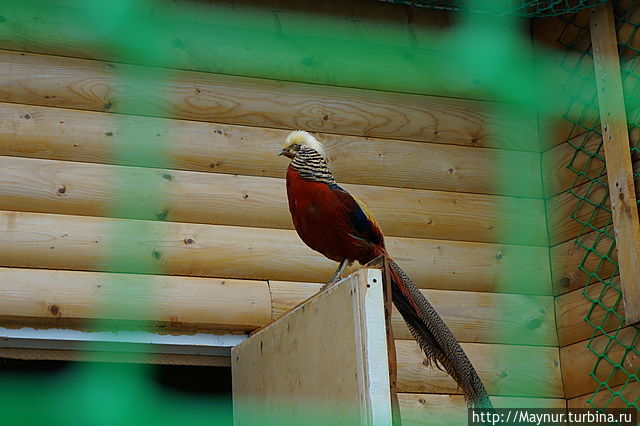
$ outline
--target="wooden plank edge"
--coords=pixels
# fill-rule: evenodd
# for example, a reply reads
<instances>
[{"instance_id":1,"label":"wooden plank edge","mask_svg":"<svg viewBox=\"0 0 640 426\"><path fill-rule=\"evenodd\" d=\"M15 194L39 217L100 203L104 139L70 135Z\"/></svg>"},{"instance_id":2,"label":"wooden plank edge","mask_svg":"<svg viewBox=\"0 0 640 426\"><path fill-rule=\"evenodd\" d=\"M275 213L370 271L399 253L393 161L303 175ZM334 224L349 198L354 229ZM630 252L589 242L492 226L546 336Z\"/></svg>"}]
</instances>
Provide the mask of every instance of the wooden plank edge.
<instances>
[{"instance_id":1,"label":"wooden plank edge","mask_svg":"<svg viewBox=\"0 0 640 426\"><path fill-rule=\"evenodd\" d=\"M264 280L268 279L306 282L326 279L335 268L334 264L306 247L292 230L263 229L217 225L188 224L34 213L0 211L0 238L12 244L0 244L2 266L32 268L126 272ZM429 287L492 292L505 292L544 296L552 294L548 265L548 251L546 247L509 245L391 237L386 239L387 249L420 288ZM112 250L115 254L127 252L127 264L111 269L103 264L100 248ZM145 244L131 242L133 229L155 236ZM47 244L26 243L15 237L21 233L35 235ZM286 252L289 257L275 257L274 248ZM238 258L251 264L251 269L238 265ZM269 262L258 262L257 255L274 260ZM430 255L433 262L425 266L424 257ZM224 251L214 249L224 243ZM150 264L148 256L152 257L154 263Z\"/></svg>"},{"instance_id":2,"label":"wooden plank edge","mask_svg":"<svg viewBox=\"0 0 640 426\"><path fill-rule=\"evenodd\" d=\"M462 343L461 345L483 381L490 395L560 398L564 397L558 347L554 347L469 343ZM445 372L425 366L425 356L415 341L396 340L398 359L398 392L460 394L461 391L453 379Z\"/></svg>"},{"instance_id":3,"label":"wooden plank edge","mask_svg":"<svg viewBox=\"0 0 640 426\"><path fill-rule=\"evenodd\" d=\"M213 356L178 354L141 354L119 353L110 353L98 351L82 351L28 348L10 348L0 347L0 358L18 359L25 360L45 360L62 361L85 362L102 362L135 363L170 365L230 367L230 357L226 356Z\"/></svg>"},{"instance_id":4,"label":"wooden plank edge","mask_svg":"<svg viewBox=\"0 0 640 426\"><path fill-rule=\"evenodd\" d=\"M625 385L621 385L610 388L610 391L606 388L599 389L595 396L593 391L567 400L567 404L568 408L598 408L612 408L631 408L631 403L638 403L638 395L640 395L640 381L634 381Z\"/></svg>"},{"instance_id":5,"label":"wooden plank edge","mask_svg":"<svg viewBox=\"0 0 640 426\"><path fill-rule=\"evenodd\" d=\"M55 160L151 167L157 167L169 161L167 167L180 170L253 176L282 177L284 161L274 155L280 148L289 130L120 114L116 116L110 113L83 110L0 102L0 115L7 125L0 135L0 154L5 155ZM435 143L367 137L343 136L316 131L315 136L325 145L330 161L330 166L338 180L345 183L522 197L543 198L543 193L538 181L540 172L536 153ZM493 170L497 167L505 173L520 175L508 185L496 185ZM171 141L166 147L168 160L161 161L155 145ZM131 137L148 142L123 146L118 140ZM424 156L432 158L435 164L426 165L419 160ZM356 156L359 163L359 170L352 169ZM394 167L401 160L408 167L402 168ZM122 154L116 157L112 154L116 149Z\"/></svg>"},{"instance_id":6,"label":"wooden plank edge","mask_svg":"<svg viewBox=\"0 0 640 426\"><path fill-rule=\"evenodd\" d=\"M609 255L615 263L617 256L616 249L609 254L608 252L611 248L612 242L604 233L609 228L608 226L581 235L577 237L581 245L574 239L561 243L550 248L552 280L555 297L584 287L589 280L588 274L581 270L579 266L587 254L587 250L580 245L592 248L600 253ZM598 268L599 257L593 253L584 260L584 266L589 272L596 273L600 279L607 280L616 272L616 266L611 261L606 261Z\"/></svg>"},{"instance_id":7,"label":"wooden plank edge","mask_svg":"<svg viewBox=\"0 0 640 426\"><path fill-rule=\"evenodd\" d=\"M421 291L434 306L460 341L474 343L520 344L535 346L558 346L552 296L532 296L504 293L485 293L454 290L437 290L421 289ZM318 292L322 284L279 281L271 280L270 285L272 300L272 320L277 319L302 301ZM392 307L392 330L398 340L413 338L397 310ZM517 322L520 326L510 331L495 330L495 334L484 332L484 327L493 328L506 323L514 324L513 318L519 314ZM459 306L475 306L475 304L485 306L484 316L472 315L473 307L463 314L459 310ZM474 325L481 323L482 327L474 332ZM457 302L446 304L445 300L454 300ZM505 312L499 308L502 302Z\"/></svg>"},{"instance_id":8,"label":"wooden plank edge","mask_svg":"<svg viewBox=\"0 0 640 426\"><path fill-rule=\"evenodd\" d=\"M597 88L603 134L613 220L615 230L626 320L628 325L640 322L640 221L637 206L626 116L621 78L616 30L612 3L608 2L592 11L590 23Z\"/></svg>"},{"instance_id":9,"label":"wooden plank edge","mask_svg":"<svg viewBox=\"0 0 640 426\"><path fill-rule=\"evenodd\" d=\"M169 84L164 78L163 69L120 64L121 75L135 76L124 83L114 79L113 70L104 62L1 50L0 56L6 65L4 74L19 75L23 84L9 85L19 93L3 92L2 101L45 106L60 106L93 111L107 111L115 113L133 113L158 117L171 117L184 119L289 129L301 128L308 131L357 136L400 139L471 146L487 146L512 150L539 152L530 142L537 139L536 124L531 111L502 107L500 117L492 113L487 108L500 103L431 96L286 82L190 71L179 71ZM94 84L100 84L102 96L84 97L66 92L63 84L50 86L50 93L46 98L35 89L25 90L29 77L25 70L35 72L49 70L47 82L54 78L50 70L63 73L76 67L74 71L64 76L73 81L81 74L84 81L105 80ZM267 115L263 105L283 90L289 98L285 112L281 102ZM146 99L144 104L129 101L132 91L143 87L147 96L162 93L162 99ZM401 127L387 125L386 117L391 113L406 115ZM298 113L294 113L292 105L308 104L313 101L322 103L320 110L298 107ZM473 120L460 120L464 110L468 110ZM243 104L240 99L251 93L249 104ZM518 130L518 138L505 136ZM166 95L168 83L173 90L173 94ZM233 108L227 108L226 99L233 103ZM340 108L331 108L332 103L340 103ZM212 99L211 93L225 100ZM173 99L173 105L167 105L167 99ZM375 115L380 110L385 111L382 115ZM432 123L423 122L426 116ZM359 107L348 106L359 102ZM142 69L148 73L142 78ZM104 90L105 84L111 90ZM6 82L12 81L7 75Z\"/></svg>"},{"instance_id":10,"label":"wooden plank edge","mask_svg":"<svg viewBox=\"0 0 640 426\"><path fill-rule=\"evenodd\" d=\"M555 298L556 315L558 326L558 341L560 348L587 339L593 336L600 336L603 331L610 332L618 328L621 324L618 315L624 318L624 309L623 304L619 303L615 310L613 306L618 298L617 290L608 288L610 284L604 284L600 282L590 284L586 289L580 288L559 296ZM584 290L588 293L591 299L598 299L600 303L595 304L583 294ZM619 274L612 278L612 285L619 285ZM588 322L598 325L602 329L595 329ZM605 322L603 322L607 313L607 308L614 312L609 313Z\"/></svg>"},{"instance_id":11,"label":"wooden plank edge","mask_svg":"<svg viewBox=\"0 0 640 426\"><path fill-rule=\"evenodd\" d=\"M587 339L560 348L560 360L562 379L564 386L566 399L570 399L594 391L598 386L598 382L590 375L596 367L595 373L601 381L606 381L608 386L613 387L625 382L629 376L623 370L615 369L606 359L602 358L596 368L598 357L595 353L604 354L615 362L626 352L625 348L632 345L636 334L638 330L634 325L624 327L615 333L616 337L613 344L607 348L607 344L612 340L608 335L601 335L592 339ZM633 370L640 366L640 358L632 351L628 351L623 368ZM640 341L635 339L636 351Z\"/></svg>"},{"instance_id":12,"label":"wooden plank edge","mask_svg":"<svg viewBox=\"0 0 640 426\"><path fill-rule=\"evenodd\" d=\"M282 229L293 229L286 198L284 179L184 171L51 160L0 156L0 206L2 210L179 222ZM456 192L383 187L370 185L350 184L343 188L359 196L375 212L386 235L403 237L432 239L445 238L452 240L539 246L547 245L543 220L544 204L543 200ZM145 183L128 191L126 197L147 201L150 208L140 209L114 210L111 206L116 205L123 196L117 186L132 181ZM203 197L209 187L210 197ZM531 232L517 232L526 228Z\"/></svg>"}]
</instances>

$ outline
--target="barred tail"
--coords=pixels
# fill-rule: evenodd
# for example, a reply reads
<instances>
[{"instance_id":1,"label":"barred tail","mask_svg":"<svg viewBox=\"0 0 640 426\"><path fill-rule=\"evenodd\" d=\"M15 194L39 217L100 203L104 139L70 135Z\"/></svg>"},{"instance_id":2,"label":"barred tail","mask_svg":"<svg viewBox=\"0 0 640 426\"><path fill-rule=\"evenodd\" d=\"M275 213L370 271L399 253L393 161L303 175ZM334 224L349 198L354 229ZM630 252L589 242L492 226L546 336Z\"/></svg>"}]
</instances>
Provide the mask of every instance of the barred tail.
<instances>
[{"instance_id":1,"label":"barred tail","mask_svg":"<svg viewBox=\"0 0 640 426\"><path fill-rule=\"evenodd\" d=\"M456 339L434 308L397 264L387 256L392 284L392 298L394 304L403 317L410 331L426 355L427 365L433 364L439 368L444 367L447 373L453 377L462 391L468 406L478 408L492 408L492 404L478 374Z\"/></svg>"}]
</instances>

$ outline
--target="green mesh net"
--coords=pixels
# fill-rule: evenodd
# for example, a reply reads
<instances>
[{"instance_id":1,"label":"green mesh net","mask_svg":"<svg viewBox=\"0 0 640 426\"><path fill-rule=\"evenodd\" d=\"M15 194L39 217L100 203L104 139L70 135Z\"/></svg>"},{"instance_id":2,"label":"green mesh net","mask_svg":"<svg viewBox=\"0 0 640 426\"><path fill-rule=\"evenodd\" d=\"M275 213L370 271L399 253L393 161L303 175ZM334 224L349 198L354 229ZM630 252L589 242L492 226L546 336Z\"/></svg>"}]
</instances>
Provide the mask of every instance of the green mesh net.
<instances>
[{"instance_id":1,"label":"green mesh net","mask_svg":"<svg viewBox=\"0 0 640 426\"><path fill-rule=\"evenodd\" d=\"M546 17L578 12L578 11L598 6L607 2L604 0L497 0L491 3L491 12L509 14L528 17ZM489 11L485 8L473 6L473 2L464 0L380 0L386 2L402 4L426 8L461 11L486 12Z\"/></svg>"},{"instance_id":2,"label":"green mesh net","mask_svg":"<svg viewBox=\"0 0 640 426\"><path fill-rule=\"evenodd\" d=\"M576 176L569 191L578 201L570 217L582 226L576 242L583 250L579 269L588 277L582 293L592 303L584 320L594 329L587 346L595 356L595 362L590 374L598 385L588 401L593 408L639 408L640 388L639 369L635 361L640 355L640 327L625 325L623 300L619 277L614 234L607 182L603 142L598 117L598 106L589 30L589 12L561 17L565 24L564 29L557 41L567 52L562 65L570 76L565 85L566 94L573 99L563 118L572 126L567 141L575 150L568 167ZM639 114L640 110L639 73L638 64L640 41L640 4L627 3L616 8L616 24L623 86L637 189L640 184L639 161L640 147Z\"/></svg>"}]
</instances>

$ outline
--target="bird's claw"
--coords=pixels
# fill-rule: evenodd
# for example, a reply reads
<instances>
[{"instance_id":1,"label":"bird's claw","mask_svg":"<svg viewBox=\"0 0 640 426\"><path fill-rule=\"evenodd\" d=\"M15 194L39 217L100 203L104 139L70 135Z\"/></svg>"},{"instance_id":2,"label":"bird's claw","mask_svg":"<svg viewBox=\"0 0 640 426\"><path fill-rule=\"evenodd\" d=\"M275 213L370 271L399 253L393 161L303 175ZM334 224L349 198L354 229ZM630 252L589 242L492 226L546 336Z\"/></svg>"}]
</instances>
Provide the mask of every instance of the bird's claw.
<instances>
[{"instance_id":1,"label":"bird's claw","mask_svg":"<svg viewBox=\"0 0 640 426\"><path fill-rule=\"evenodd\" d=\"M323 291L334 286L335 285L343 278L341 277L336 277L323 285L320 289L320 291Z\"/></svg>"}]
</instances>

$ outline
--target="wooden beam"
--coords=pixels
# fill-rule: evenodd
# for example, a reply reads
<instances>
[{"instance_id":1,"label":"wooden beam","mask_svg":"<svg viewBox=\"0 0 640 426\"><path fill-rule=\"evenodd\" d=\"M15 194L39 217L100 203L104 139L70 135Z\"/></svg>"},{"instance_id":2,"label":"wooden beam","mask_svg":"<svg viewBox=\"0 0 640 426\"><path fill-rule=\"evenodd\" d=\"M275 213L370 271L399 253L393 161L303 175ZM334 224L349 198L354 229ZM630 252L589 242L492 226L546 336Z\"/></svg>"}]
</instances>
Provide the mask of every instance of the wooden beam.
<instances>
[{"instance_id":1,"label":"wooden beam","mask_svg":"<svg viewBox=\"0 0 640 426\"><path fill-rule=\"evenodd\" d=\"M640 340L637 335L639 331L633 326L628 326L616 332L614 341L610 336L603 335L560 348L560 356L565 394L567 399L591 393L598 388L598 381L606 383L610 388L626 382L631 374L636 374L640 364L640 358L637 354L640 347ZM608 359L620 366L615 367ZM593 371L597 381L590 375ZM604 358L605 354L608 360Z\"/></svg>"},{"instance_id":2,"label":"wooden beam","mask_svg":"<svg viewBox=\"0 0 640 426\"><path fill-rule=\"evenodd\" d=\"M96 112L6 103L0 103L0 120L7 125L0 127L0 155L99 163L150 167L149 158L157 157L157 147L165 144L168 166L173 169L272 177L282 177L284 161L274 155L280 148L289 131L277 129L125 115L119 115L117 121L112 114ZM324 144L330 159L330 166L339 182L384 186L542 198L542 191L539 185L540 167L539 154L515 151L508 152L492 149L375 138L366 138L319 133L317 137ZM498 166L505 175L514 177L513 185L497 185L495 170ZM118 159L112 155L116 147L123 153ZM119 139L132 142L118 144Z\"/></svg>"},{"instance_id":3,"label":"wooden beam","mask_svg":"<svg viewBox=\"0 0 640 426\"><path fill-rule=\"evenodd\" d=\"M601 330L594 329L594 325L599 327L608 332L612 331L621 326L621 321L618 315L624 318L623 303L619 300L620 294L613 286L620 288L619 275L612 279L612 286L599 283L592 283L585 289L580 288L555 298L559 346L566 346L589 338L594 335L602 334ZM596 305L582 293L586 292L590 299L600 301Z\"/></svg>"},{"instance_id":4,"label":"wooden beam","mask_svg":"<svg viewBox=\"0 0 640 426\"><path fill-rule=\"evenodd\" d=\"M201 121L289 129L298 129L336 134L464 145L537 151L537 126L534 114L514 108L502 108L496 103L409 94L334 87L185 71L172 71L170 82L159 69L78 59L0 51L0 101L37 105L177 118ZM134 78L117 78L121 75L138 76ZM140 87L145 87L145 94L138 93ZM519 137L513 139L514 131Z\"/></svg>"},{"instance_id":5,"label":"wooden beam","mask_svg":"<svg viewBox=\"0 0 640 426\"><path fill-rule=\"evenodd\" d=\"M598 153L602 158L604 154L602 147L602 136L594 132L587 132L542 153L542 174L544 182L544 192L547 199L567 190L572 187L576 187L588 181L584 176L579 176L575 171L581 172L592 178L606 175L605 162L595 157L590 157L587 153ZM581 147L577 152L576 146Z\"/></svg>"},{"instance_id":6,"label":"wooden beam","mask_svg":"<svg viewBox=\"0 0 640 426\"><path fill-rule=\"evenodd\" d=\"M462 343L461 346L474 366L490 395L517 396L527 396L549 398L564 398L563 386L561 378L558 348L554 347ZM426 368L424 354L415 341L397 340L396 344L398 360L398 392L460 394L461 391L454 380L446 373L433 367Z\"/></svg>"},{"instance_id":7,"label":"wooden beam","mask_svg":"<svg viewBox=\"0 0 640 426\"><path fill-rule=\"evenodd\" d=\"M640 322L640 222L635 191L625 108L621 80L616 32L612 4L609 2L593 11L590 22L595 70L602 128L605 145L605 153L613 220L615 231L626 318L628 325Z\"/></svg>"},{"instance_id":8,"label":"wooden beam","mask_svg":"<svg viewBox=\"0 0 640 426\"><path fill-rule=\"evenodd\" d=\"M138 219L285 229L293 229L286 196L284 179L106 165L0 156L0 209L7 210L94 216L114 216L114 207L119 199L148 200L149 205L162 205L156 209L131 209L117 213L118 217ZM386 235L393 236L487 242L501 242L542 246L547 244L545 228L543 200L460 193L345 184L344 188L364 201L374 213ZM121 187L123 179L140 183L129 187L124 195ZM536 232L517 232L522 229L530 229ZM282 161L283 174L288 162Z\"/></svg>"},{"instance_id":9,"label":"wooden beam","mask_svg":"<svg viewBox=\"0 0 640 426\"><path fill-rule=\"evenodd\" d=\"M163 146L167 158L164 163L172 169L282 178L285 161L273 154L279 151L289 130L126 115L117 116L107 113L7 103L0 103L0 120L6 125L0 126L0 155L150 167L157 166L148 159L158 158L158 146ZM316 133L316 137L324 144L330 160L330 166L336 178L342 183L346 183L541 198L539 153L500 150L476 147L472 149L464 146ZM496 168L513 180L509 185L497 184ZM113 154L115 149L122 153L116 158Z\"/></svg>"},{"instance_id":10,"label":"wooden beam","mask_svg":"<svg viewBox=\"0 0 640 426\"><path fill-rule=\"evenodd\" d=\"M0 211L0 266L82 270L105 270L105 253L120 258L118 272L166 273L172 275L206 276L263 280L267 279L310 282L325 282L335 269L335 263L306 247L293 230L285 230L229 226L129 220L49 214L9 212ZM388 237L385 242L389 252L419 287L480 291L522 292L526 294L551 295L548 264L548 251L545 247L504 245L395 237ZM131 232L141 230L150 238L143 241L137 240Z\"/></svg>"},{"instance_id":11,"label":"wooden beam","mask_svg":"<svg viewBox=\"0 0 640 426\"><path fill-rule=\"evenodd\" d=\"M567 400L567 407L570 408L616 408L628 408L630 403L637 402L640 391L640 381L633 381L624 385L616 386L609 389L605 388L599 390L597 394L590 392L584 395Z\"/></svg>"},{"instance_id":12,"label":"wooden beam","mask_svg":"<svg viewBox=\"0 0 640 426\"><path fill-rule=\"evenodd\" d=\"M582 226L580 222L584 223L588 222L591 226L598 228L607 224L611 218L609 212L611 205L609 194L607 190L608 182L608 176L605 171L597 180L589 181L583 178L577 180L582 184L577 184L571 188L571 192L563 192L547 199L547 216L549 220L549 238L552 246L574 239L580 233ZM636 187L636 199L640 194L640 188ZM602 204L603 208L595 208L593 204ZM640 167L640 161L633 165ZM604 167L604 163L600 162L600 167ZM588 227L587 233L592 228ZM580 221L575 220L572 215ZM572 173L574 179L576 175Z\"/></svg>"},{"instance_id":13,"label":"wooden beam","mask_svg":"<svg viewBox=\"0 0 640 426\"><path fill-rule=\"evenodd\" d=\"M588 223L596 229L606 225L611 217L609 212L610 202L605 179L602 184L595 182L588 182L573 188L572 193L564 192L547 200L547 214L549 225L549 235L550 245L554 246L574 239L582 232L583 223ZM583 232L589 232L594 228L588 227ZM594 206L602 203L603 208Z\"/></svg>"},{"instance_id":14,"label":"wooden beam","mask_svg":"<svg viewBox=\"0 0 640 426\"><path fill-rule=\"evenodd\" d=\"M423 93L479 99L501 99L500 90L490 84L492 77L472 68L458 73L455 65L465 59L455 43L442 42L433 34L452 26L451 14L443 11L423 10L384 3L374 4L363 1L342 2L334 0L322 2L322 6L310 5L285 5L280 1L245 3L240 7L227 3L182 2L151 5L152 11L131 19L162 29L144 42L144 30L138 34L139 42L151 49L160 49L166 53L151 55L126 54L131 50L114 47L106 36L92 27L82 6L42 4L29 9L21 4L3 7L4 26L0 28L0 45L5 49L78 57L112 60L173 68L266 78L283 81L305 81L311 83L412 93ZM525 60L531 52L523 42L509 57L501 58L510 69L517 67L524 81L529 77L530 68ZM509 24L514 33L523 31L520 26Z\"/></svg>"},{"instance_id":15,"label":"wooden beam","mask_svg":"<svg viewBox=\"0 0 640 426\"><path fill-rule=\"evenodd\" d=\"M591 273L596 273L599 278L606 280L617 272L616 258L617 254L615 248L610 252L614 240L604 233L605 229L601 228L600 230L592 231L580 236L579 240L583 247L573 239L550 248L550 253L554 292L556 296L578 289L582 289L589 280L589 275L577 267L582 264L584 269ZM584 247L594 248L588 252ZM600 255L606 255L610 259L605 259Z\"/></svg>"},{"instance_id":16,"label":"wooden beam","mask_svg":"<svg viewBox=\"0 0 640 426\"><path fill-rule=\"evenodd\" d=\"M0 268L0 324L11 324L23 326L78 328L86 327L94 320L102 319L127 323L129 328L140 327L143 321L153 321L153 326L186 332L196 330L225 330L250 331L271 322L271 298L268 284L264 281L257 281L150 275L117 274L40 269ZM105 307L106 300L112 300L117 309Z\"/></svg>"},{"instance_id":17,"label":"wooden beam","mask_svg":"<svg viewBox=\"0 0 640 426\"><path fill-rule=\"evenodd\" d=\"M213 366L220 367L230 367L231 363L229 356L212 356L177 354L162 354L158 353L142 356L138 353L129 353L90 351L82 351L24 348L3 348L0 348L0 358L5 358L27 360L48 360L82 362L112 362L135 363L146 363L166 365Z\"/></svg>"},{"instance_id":18,"label":"wooden beam","mask_svg":"<svg viewBox=\"0 0 640 426\"><path fill-rule=\"evenodd\" d=\"M398 393L403 422L406 426L429 425L443 425L459 426L467 423L468 410L464 398L460 395L431 394L417 393ZM495 408L566 408L566 401L562 398L536 398L491 396L491 400Z\"/></svg>"},{"instance_id":19,"label":"wooden beam","mask_svg":"<svg viewBox=\"0 0 640 426\"><path fill-rule=\"evenodd\" d=\"M150 327L160 327L167 332L184 332L192 330L225 330L250 331L276 320L291 308L317 293L322 284L278 281L261 281L153 275L152 276L40 269L0 268L0 323L6 327L12 325L82 329L95 319L105 318L132 327L147 326L140 322L146 320L153 321ZM452 291L446 290L422 290L461 342L496 343L557 346L551 296L533 296ZM106 315L101 309L101 297L117 297L120 284L136 291L135 308L123 310L119 315ZM392 326L397 339L413 339L399 313L394 308ZM127 298L119 298L126 304ZM463 312L459 306L467 306Z\"/></svg>"},{"instance_id":20,"label":"wooden beam","mask_svg":"<svg viewBox=\"0 0 640 426\"><path fill-rule=\"evenodd\" d=\"M524 295L424 289L421 291L438 312L459 341L464 342L557 346L556 330L554 316L552 296L530 296ZM269 281L271 291L273 320L278 318L291 308L318 291L322 284L276 281ZM399 313L394 308L392 320L394 336L398 339L413 339ZM465 309L459 309L463 305Z\"/></svg>"}]
</instances>

